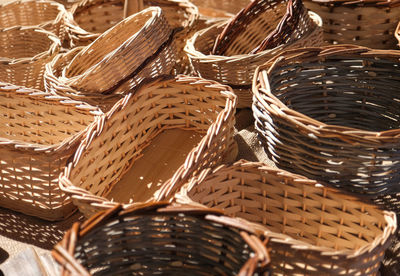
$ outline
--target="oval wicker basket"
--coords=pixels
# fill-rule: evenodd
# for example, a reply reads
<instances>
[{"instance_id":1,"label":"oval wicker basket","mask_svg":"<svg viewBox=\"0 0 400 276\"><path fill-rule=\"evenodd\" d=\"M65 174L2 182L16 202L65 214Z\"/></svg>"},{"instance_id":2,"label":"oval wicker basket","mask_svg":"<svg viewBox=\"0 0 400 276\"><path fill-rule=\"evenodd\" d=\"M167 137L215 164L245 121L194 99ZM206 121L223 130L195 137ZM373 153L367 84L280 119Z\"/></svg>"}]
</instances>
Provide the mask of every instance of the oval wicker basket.
<instances>
[{"instance_id":1,"label":"oval wicker basket","mask_svg":"<svg viewBox=\"0 0 400 276\"><path fill-rule=\"evenodd\" d=\"M240 217L261 225L265 230L265 236L269 238L268 247L271 257L271 268L274 274L279 275L376 275L378 271L386 249L390 244L395 232L397 224L395 213L380 210L375 206L366 204L351 196L341 193L337 190L316 185L316 181L275 168L269 167L262 163L255 163L241 160L230 166L224 165L214 170L207 169L188 182L176 196L177 200L182 203L193 200L206 206L224 210L227 215Z\"/></svg>"},{"instance_id":2,"label":"oval wicker basket","mask_svg":"<svg viewBox=\"0 0 400 276\"><path fill-rule=\"evenodd\" d=\"M43 90L44 86L43 75L45 68L45 64L49 62L59 52L61 44L59 38L53 34L37 27L31 27L16 26L0 30L0 77L1 81L32 88Z\"/></svg>"},{"instance_id":3,"label":"oval wicker basket","mask_svg":"<svg viewBox=\"0 0 400 276\"><path fill-rule=\"evenodd\" d=\"M235 154L236 146L233 139L234 130L236 98L229 87L220 85L214 82L198 78L185 76L171 77L164 76L154 80L128 95L117 103L102 119L101 123L90 129L75 156L61 177L59 183L62 190L72 197L74 203L86 217L117 204L107 197L113 187L122 184L122 179L129 184L124 192L125 202L132 198L136 202L150 199L162 183L166 182L162 188L164 194L171 196L189 177L205 167L212 167ZM167 131L179 129L186 133L198 133L200 142L193 148L191 147L183 152L169 148L163 151L163 155L170 156L181 155L182 159L172 167L158 163L162 156L157 152L146 155L145 148L150 149L154 147L153 141ZM146 166L135 165L141 159L147 161ZM146 176L144 177L131 177L132 172ZM151 177L146 177L148 168L153 168L154 172L150 170ZM162 150L166 145L156 150ZM143 183L149 179L149 183ZM173 162L164 161L169 164Z\"/></svg>"},{"instance_id":4,"label":"oval wicker basket","mask_svg":"<svg viewBox=\"0 0 400 276\"><path fill-rule=\"evenodd\" d=\"M387 194L398 190L400 166L399 162L400 130L399 126L400 112L398 89L400 74L399 64L400 54L395 51L375 50L353 45L319 47L287 51L259 68L256 73L253 89L254 97L253 109L257 129L267 154L281 168L315 179L325 184L370 197Z\"/></svg>"},{"instance_id":5,"label":"oval wicker basket","mask_svg":"<svg viewBox=\"0 0 400 276\"><path fill-rule=\"evenodd\" d=\"M320 15L323 21L324 36L324 40L331 44L354 44L377 49L396 49L396 41L393 35L400 16L400 0L360 0L356 1L348 0L330 0L326 1L318 0L306 0L304 3L306 7Z\"/></svg>"},{"instance_id":6,"label":"oval wicker basket","mask_svg":"<svg viewBox=\"0 0 400 276\"><path fill-rule=\"evenodd\" d=\"M95 115L102 115L101 111L84 103L53 95L36 90L4 83L0 83L0 149L1 153L0 162L1 166L0 175L0 206L45 219L50 220L59 220L68 216L75 208L65 194L58 188L58 177L77 148L87 126L95 120Z\"/></svg>"},{"instance_id":7,"label":"oval wicker basket","mask_svg":"<svg viewBox=\"0 0 400 276\"><path fill-rule=\"evenodd\" d=\"M66 26L68 25L72 17L70 13L66 11L63 5L53 1L45 0L19 0L6 3L0 5L0 29L16 26L37 26L55 34L55 35L59 37L62 42L68 38Z\"/></svg>"},{"instance_id":8,"label":"oval wicker basket","mask_svg":"<svg viewBox=\"0 0 400 276\"><path fill-rule=\"evenodd\" d=\"M226 23L220 23L198 32L194 36L188 40L185 50L196 73L203 78L215 80L232 87L238 96L238 107L247 107L251 106L251 85L254 71L257 67L285 49L295 47L300 47L310 45L320 45L322 42L322 31L320 18L314 14L307 14L300 2L296 1L297 5L292 7L295 13L299 13L301 25L300 23L292 34L285 33L286 28L284 27L274 30L286 13L287 7L287 1L280 1L272 0L268 2L269 8L262 7L263 12L261 19L251 21L247 27L252 31L241 34L248 35L259 36L259 39L251 39L244 37L238 38L235 44L235 49L239 49L243 47L253 49L258 46L265 37L271 32L278 36L282 35L282 45L253 54L243 53L223 56L219 55L209 55L212 49L215 41L218 36L224 29ZM291 36L286 42L287 35ZM283 31L275 33L279 29Z\"/></svg>"},{"instance_id":9,"label":"oval wicker basket","mask_svg":"<svg viewBox=\"0 0 400 276\"><path fill-rule=\"evenodd\" d=\"M150 203L128 208L118 205L114 208L97 214L84 223L75 223L72 227L64 236L63 240L55 246L52 252L53 257L61 266L61 275L124 275L128 274L151 275L267 275L269 258L262 235L246 221L225 217L219 210L206 208L188 204L184 205L161 203Z\"/></svg>"}]
</instances>

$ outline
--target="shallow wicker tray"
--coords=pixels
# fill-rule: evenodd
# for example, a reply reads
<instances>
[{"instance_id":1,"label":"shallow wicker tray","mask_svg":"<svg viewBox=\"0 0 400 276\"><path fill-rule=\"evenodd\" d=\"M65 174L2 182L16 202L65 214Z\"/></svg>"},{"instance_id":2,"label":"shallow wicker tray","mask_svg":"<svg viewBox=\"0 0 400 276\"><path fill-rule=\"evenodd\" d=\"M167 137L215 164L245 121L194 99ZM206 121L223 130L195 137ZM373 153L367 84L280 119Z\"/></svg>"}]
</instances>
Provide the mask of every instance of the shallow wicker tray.
<instances>
[{"instance_id":1,"label":"shallow wicker tray","mask_svg":"<svg viewBox=\"0 0 400 276\"><path fill-rule=\"evenodd\" d=\"M400 153L398 149L400 144L398 81L400 74L398 64L400 53L395 51L373 50L358 46L345 45L301 49L286 52L258 69L253 89L254 97L253 111L258 131L266 152L278 167L316 179L322 183L349 191L361 196L374 197L387 194L398 190L400 165L398 161Z\"/></svg>"},{"instance_id":2,"label":"shallow wicker tray","mask_svg":"<svg viewBox=\"0 0 400 276\"><path fill-rule=\"evenodd\" d=\"M185 202L193 200L206 206L224 210L227 215L239 217L262 225L269 240L268 247L271 257L271 268L274 275L376 275L383 259L385 250L390 244L397 226L395 213L380 210L375 206L366 204L353 197L342 193L336 190L316 185L316 181L275 168L269 167L262 163L255 163L241 160L230 166L224 165L214 170L208 169L200 173L198 177L191 179L176 196L178 202Z\"/></svg>"},{"instance_id":3,"label":"shallow wicker tray","mask_svg":"<svg viewBox=\"0 0 400 276\"><path fill-rule=\"evenodd\" d=\"M396 49L396 41L394 37L394 32L400 17L400 0L383 1L379 0L359 0L355 1L349 0L330 0L326 1L318 0L306 0L304 3L306 7L320 15L323 21L324 36L324 40L331 44L354 44L377 49Z\"/></svg>"},{"instance_id":4,"label":"shallow wicker tray","mask_svg":"<svg viewBox=\"0 0 400 276\"><path fill-rule=\"evenodd\" d=\"M107 197L110 192L123 182L129 184L123 194L133 198L133 202L150 200L156 190L163 189L163 193L171 196L189 177L205 167L212 167L218 165L223 159L231 156L234 152L236 145L233 140L236 98L229 88L210 81L199 78L182 76L174 77L165 76L150 81L123 98L104 116L98 125L93 125L82 142L74 158L60 178L60 188L71 196L74 203L87 218L96 212L118 204ZM202 135L201 141L185 153L182 160L174 170L168 166L161 168L157 167L158 160L163 159L158 152L154 153L150 156L146 156L146 148L152 148L154 140L165 132L173 129L179 129ZM167 182L160 187L154 181L145 184L142 177L124 179L137 169L139 174L148 167L154 167L153 179L157 180L162 177L161 183ZM143 158L151 163L143 167L138 165ZM176 155L177 151L168 151L163 155L172 156Z\"/></svg>"},{"instance_id":5,"label":"shallow wicker tray","mask_svg":"<svg viewBox=\"0 0 400 276\"><path fill-rule=\"evenodd\" d=\"M21 87L10 84L0 83L0 150L1 154L0 161L1 166L0 175L0 206L49 220L58 220L67 217L75 209L71 202L58 186L58 178L71 156L77 148L87 126L94 120L95 116L101 114L100 110L86 104L36 90Z\"/></svg>"},{"instance_id":6,"label":"shallow wicker tray","mask_svg":"<svg viewBox=\"0 0 400 276\"><path fill-rule=\"evenodd\" d=\"M238 96L238 107L247 107L251 106L251 85L254 71L257 67L285 49L310 45L321 45L322 41L322 31L321 26L322 22L318 15L305 12L301 14L302 22L297 31L301 32L301 37L292 37L286 44L254 54L245 53L228 56L214 55L210 55L210 52L218 35L223 31L226 23L219 23L196 33L193 37L189 39L186 45L185 50L196 73L203 78L215 80L232 87ZM287 1L271 1L271 9L264 13L265 19L269 21L270 32L273 32L279 22L286 12ZM244 47L254 49L269 34L261 19L254 23L253 30L254 36L259 35L259 39L250 40L246 38L237 41L235 48L241 48L240 43ZM280 11L277 16L273 11L276 9Z\"/></svg>"},{"instance_id":7,"label":"shallow wicker tray","mask_svg":"<svg viewBox=\"0 0 400 276\"><path fill-rule=\"evenodd\" d=\"M223 216L219 210L200 207L193 205L184 205L160 203L151 203L129 208L123 208L120 204L110 210L98 213L87 221L83 223L75 223L65 235L62 241L54 247L52 255L61 266L61 275L84 275L135 274L153 275L155 274L174 275L267 275L269 256L264 244L268 241L263 241L258 237L259 233L248 222Z\"/></svg>"},{"instance_id":8,"label":"shallow wicker tray","mask_svg":"<svg viewBox=\"0 0 400 276\"><path fill-rule=\"evenodd\" d=\"M8 28L0 29L0 81L42 90L44 87L43 76L45 65L48 62L59 52L61 44L59 38L53 34L38 27L33 27L16 26Z\"/></svg>"}]
</instances>

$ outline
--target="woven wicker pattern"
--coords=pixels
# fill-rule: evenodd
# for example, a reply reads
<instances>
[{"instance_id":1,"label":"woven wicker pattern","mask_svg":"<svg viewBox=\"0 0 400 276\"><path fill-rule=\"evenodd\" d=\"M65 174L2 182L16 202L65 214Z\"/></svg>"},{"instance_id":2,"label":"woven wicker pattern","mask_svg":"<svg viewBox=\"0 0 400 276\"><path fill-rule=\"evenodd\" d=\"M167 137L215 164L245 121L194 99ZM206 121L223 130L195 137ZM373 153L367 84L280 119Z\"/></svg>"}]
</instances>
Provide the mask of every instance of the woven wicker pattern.
<instances>
[{"instance_id":1,"label":"woven wicker pattern","mask_svg":"<svg viewBox=\"0 0 400 276\"><path fill-rule=\"evenodd\" d=\"M262 17L253 24L260 23L256 26L252 26L251 33L254 37L258 36L260 39L248 39L247 34L239 39L236 40L233 51L242 53L241 54L228 56L214 55L209 54L212 49L217 36L224 30L225 23L216 24L211 27L196 33L188 42L185 48L195 72L205 79L212 79L231 86L239 98L238 107L246 107L251 106L251 85L254 71L257 67L285 49L313 45L321 45L322 41L322 30L320 27L322 23L318 15L302 13L300 17L300 23L297 30L288 43L283 45L254 54L248 54L248 52L257 47L268 34L267 30L273 31L276 27L286 12L287 2L283 1L269 1L271 9L264 12ZM268 22L268 29L263 22Z\"/></svg>"},{"instance_id":2,"label":"woven wicker pattern","mask_svg":"<svg viewBox=\"0 0 400 276\"><path fill-rule=\"evenodd\" d=\"M396 41L394 37L394 32L400 17L400 1L397 0L393 1L328 1L308 0L304 2L306 7L320 15L323 21L324 36L324 40L331 44L355 44L377 49L396 49Z\"/></svg>"},{"instance_id":3,"label":"woven wicker pattern","mask_svg":"<svg viewBox=\"0 0 400 276\"><path fill-rule=\"evenodd\" d=\"M147 84L134 93L128 95L120 101L103 117L101 122L89 131L72 161L60 179L60 186L67 193L72 196L74 202L87 217L99 210L107 208L116 204L105 198L113 186L117 184L120 178L133 166L135 161L141 158L141 152L164 130L175 128L193 130L205 134L199 145L189 153L183 165L177 169L176 173L161 187L169 197L193 174L206 167L213 167L221 162L225 156L231 152L233 148L234 117L236 98L229 88L216 83L198 78L181 76L174 78L162 77ZM132 191L135 191L135 185L144 185L140 183L132 183ZM136 199L142 195L135 195Z\"/></svg>"},{"instance_id":4,"label":"woven wicker pattern","mask_svg":"<svg viewBox=\"0 0 400 276\"><path fill-rule=\"evenodd\" d=\"M0 57L2 61L0 65L0 77L1 81L32 88L40 89L44 89L43 76L45 65L48 62L57 54L60 48L60 41L55 35L40 28L15 26L16 27L5 28L0 30Z\"/></svg>"},{"instance_id":5,"label":"woven wicker pattern","mask_svg":"<svg viewBox=\"0 0 400 276\"><path fill-rule=\"evenodd\" d=\"M268 167L262 163L254 163L241 160L230 166L221 166L214 171L208 169L185 185L177 198L182 202L186 202L187 197L206 206L222 209L230 216L236 216L254 222L265 225L265 234L270 240L268 244L271 255L271 268L274 274L279 275L376 275L384 255L385 249L389 246L396 229L396 217L393 212L381 211L377 207L363 203L353 197L343 194L336 190L314 185L315 181L279 169Z\"/></svg>"},{"instance_id":6,"label":"woven wicker pattern","mask_svg":"<svg viewBox=\"0 0 400 276\"><path fill-rule=\"evenodd\" d=\"M164 203L154 203L131 208L121 208L120 205L106 212L101 212L82 224L76 223L65 235L63 239L51 252L62 268L61 275L107 275L111 274L170 275L238 275L266 275L269 259L268 253L263 242L257 237L258 233L248 222L223 216L218 210L190 205L168 205Z\"/></svg>"},{"instance_id":7,"label":"woven wicker pattern","mask_svg":"<svg viewBox=\"0 0 400 276\"><path fill-rule=\"evenodd\" d=\"M63 97L59 97L35 90L7 84L1 82L0 87L0 169L0 206L8 208L28 214L50 220L62 219L69 215L73 209L72 203L58 187L58 177L77 147L85 129L94 119L95 115L101 115L100 111L86 104L68 99Z\"/></svg>"},{"instance_id":8,"label":"woven wicker pattern","mask_svg":"<svg viewBox=\"0 0 400 276\"><path fill-rule=\"evenodd\" d=\"M345 45L288 51L274 61L272 60L257 72L258 80L254 85L253 90L255 96L253 108L257 128L267 153L279 167L345 190L370 197L385 194L397 189L399 174L399 112L398 81L400 74L398 66L400 54L394 51L374 50L357 46Z\"/></svg>"}]
</instances>

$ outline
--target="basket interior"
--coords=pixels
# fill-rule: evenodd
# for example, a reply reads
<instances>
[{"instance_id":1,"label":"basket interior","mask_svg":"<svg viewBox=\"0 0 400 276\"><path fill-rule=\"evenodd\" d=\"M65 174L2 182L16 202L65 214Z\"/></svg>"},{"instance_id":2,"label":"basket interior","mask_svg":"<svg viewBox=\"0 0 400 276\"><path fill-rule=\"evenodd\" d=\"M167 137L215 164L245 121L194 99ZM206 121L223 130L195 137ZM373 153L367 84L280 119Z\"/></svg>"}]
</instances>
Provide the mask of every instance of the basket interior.
<instances>
[{"instance_id":1,"label":"basket interior","mask_svg":"<svg viewBox=\"0 0 400 276\"><path fill-rule=\"evenodd\" d=\"M199 12L202 8L206 8L207 10L212 9L216 10L216 11L220 10L222 15L225 11L226 12L234 14L238 13L241 9L246 7L250 2L250 0L233 0L229 1L221 0L192 0L191 2L195 4L195 5L199 7ZM205 14L208 15L210 14Z\"/></svg>"},{"instance_id":2,"label":"basket interior","mask_svg":"<svg viewBox=\"0 0 400 276\"><path fill-rule=\"evenodd\" d=\"M377 236L382 234L386 224L382 212L371 206L323 188L308 184L303 184L299 181L273 170L266 172L247 166L246 169L238 167L234 168L225 168L211 175L201 182L194 185L188 192L190 198L209 207L224 209L227 214L244 218L250 221L263 224L273 232L287 235L294 239L303 241L311 245L322 246L330 250L340 250L344 249L355 250L374 241Z\"/></svg>"},{"instance_id":3,"label":"basket interior","mask_svg":"<svg viewBox=\"0 0 400 276\"><path fill-rule=\"evenodd\" d=\"M241 237L238 230L224 225L206 220L202 217L190 216L182 214L145 214L141 216L132 216L128 214L107 221L100 227L94 229L80 240L75 249L75 258L93 275L110 275L110 273L117 275L135 274L142 275L235 275L250 257L251 251Z\"/></svg>"},{"instance_id":4,"label":"basket interior","mask_svg":"<svg viewBox=\"0 0 400 276\"><path fill-rule=\"evenodd\" d=\"M398 63L385 60L366 57L360 58L333 56L320 61L314 59L301 62L292 61L275 67L269 76L272 93L281 101L290 108L326 124L343 126L370 131L381 131L400 128L400 98L398 93L400 84L400 68Z\"/></svg>"},{"instance_id":5,"label":"basket interior","mask_svg":"<svg viewBox=\"0 0 400 276\"><path fill-rule=\"evenodd\" d=\"M27 143L45 145L54 145L60 143L67 138L85 129L86 126L93 121L94 116L87 112L78 109L70 105L63 105L53 100L47 100L37 97L22 96L17 94L13 91L9 92L0 91L0 137L11 140L17 141L22 141Z\"/></svg>"}]
</instances>

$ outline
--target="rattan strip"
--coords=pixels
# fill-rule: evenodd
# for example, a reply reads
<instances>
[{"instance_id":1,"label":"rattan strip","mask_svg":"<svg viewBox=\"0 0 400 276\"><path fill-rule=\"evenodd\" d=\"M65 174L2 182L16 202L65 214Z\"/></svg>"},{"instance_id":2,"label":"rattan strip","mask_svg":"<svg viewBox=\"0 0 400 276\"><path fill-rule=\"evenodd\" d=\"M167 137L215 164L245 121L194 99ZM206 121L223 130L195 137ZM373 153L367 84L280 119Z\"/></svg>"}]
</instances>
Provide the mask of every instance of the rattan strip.
<instances>
[{"instance_id":1,"label":"rattan strip","mask_svg":"<svg viewBox=\"0 0 400 276\"><path fill-rule=\"evenodd\" d=\"M400 141L398 91L400 71L398 65L400 54L395 51L375 50L357 46L344 45L302 49L289 51L270 61L256 72L258 78L253 86L254 100L253 109L258 131L266 152L279 167L318 180L325 184L343 189L361 196L375 197L397 191L399 164L398 146Z\"/></svg>"},{"instance_id":2,"label":"rattan strip","mask_svg":"<svg viewBox=\"0 0 400 276\"><path fill-rule=\"evenodd\" d=\"M316 185L316 181L275 168L269 167L262 163L255 163L241 160L231 165L223 165L214 170L208 169L189 181L176 196L177 202L185 202L189 199L207 206L224 210L227 215L239 217L264 226L265 234L270 240L268 246L271 253L271 268L276 275L376 275L384 256L384 252L389 245L396 230L396 215L392 212L382 211L375 206L360 201L356 198L342 193L337 190Z\"/></svg>"},{"instance_id":3,"label":"rattan strip","mask_svg":"<svg viewBox=\"0 0 400 276\"><path fill-rule=\"evenodd\" d=\"M269 258L262 235L247 221L226 217L217 210L189 204L184 205L161 203L138 204L135 208L124 208L119 205L109 210L100 212L83 223L75 223L65 235L62 241L56 245L52 252L53 257L61 266L61 275L98 275L136 273L154 274L193 275L246 275L267 275Z\"/></svg>"},{"instance_id":4,"label":"rattan strip","mask_svg":"<svg viewBox=\"0 0 400 276\"><path fill-rule=\"evenodd\" d=\"M234 129L236 98L229 88L210 81L199 78L183 76L176 77L161 77L146 84L119 101L102 119L96 126L92 125L73 160L68 166L60 180L60 188L71 196L74 202L87 217L98 211L118 204L107 199L107 195L112 188L134 164L136 160L141 159L141 153L151 142L158 135L164 130L175 128L195 130L205 135L200 142L188 155L184 163L179 167L175 173L161 188L170 196L192 175L206 167L213 167L221 163L223 159L232 154L235 145L233 138ZM132 183L132 191L135 191L135 184L143 188L143 183Z\"/></svg>"},{"instance_id":5,"label":"rattan strip","mask_svg":"<svg viewBox=\"0 0 400 276\"><path fill-rule=\"evenodd\" d=\"M185 50L196 74L206 79L211 79L228 85L232 87L239 98L238 107L247 107L251 106L251 85L255 69L259 66L263 64L269 59L287 49L317 45L322 45L322 21L319 16L313 13L307 13L312 20L307 20L303 18L302 23L308 22L308 25L303 25L302 31L297 40L284 45L281 45L273 49L266 50L256 54L226 56L212 55L209 54L214 44L215 39L222 31L226 23L219 23L196 33L193 37L189 39L185 47ZM256 31L264 38L265 36L265 29L260 28ZM249 40L241 40L240 43L249 47ZM250 46L251 50L259 44Z\"/></svg>"},{"instance_id":6,"label":"rattan strip","mask_svg":"<svg viewBox=\"0 0 400 276\"><path fill-rule=\"evenodd\" d=\"M101 111L87 104L36 90L4 83L0 83L0 173L0 206L49 220L58 220L67 217L75 209L65 193L60 190L57 181L61 171L63 171L70 157L77 148L87 126L94 120L96 115L102 115Z\"/></svg>"}]
</instances>

